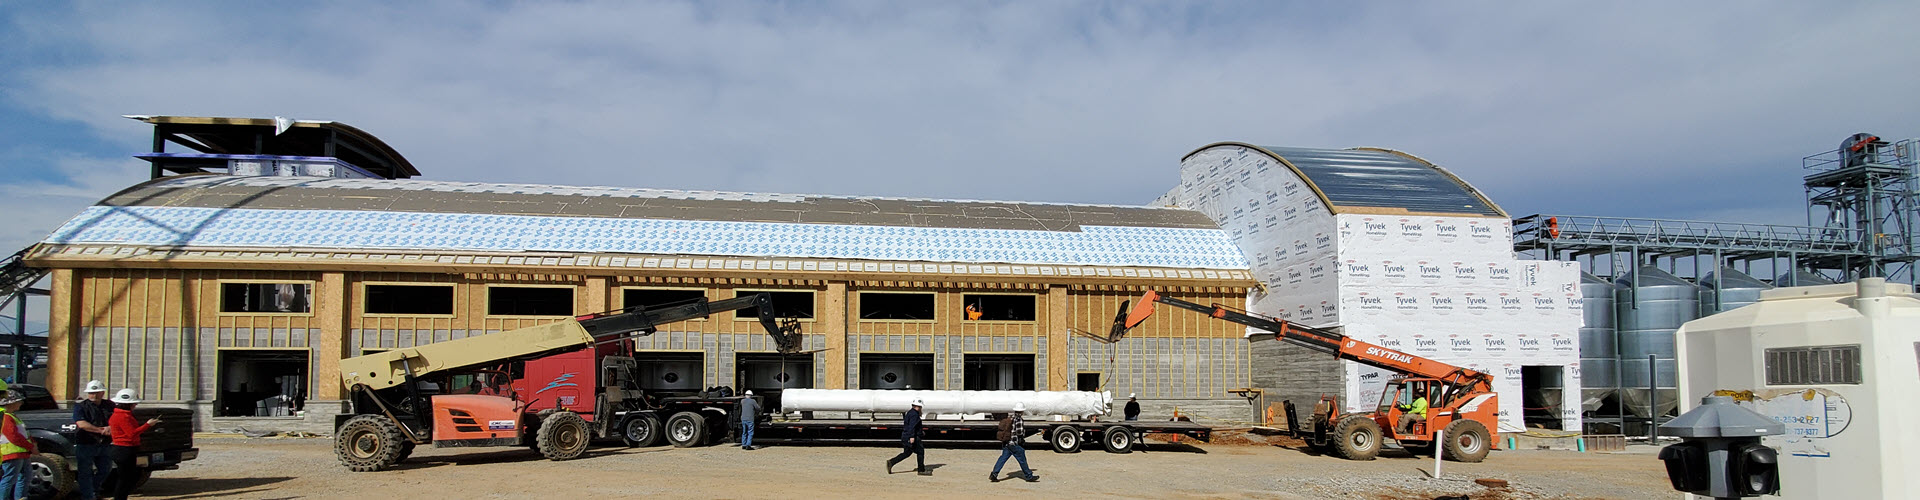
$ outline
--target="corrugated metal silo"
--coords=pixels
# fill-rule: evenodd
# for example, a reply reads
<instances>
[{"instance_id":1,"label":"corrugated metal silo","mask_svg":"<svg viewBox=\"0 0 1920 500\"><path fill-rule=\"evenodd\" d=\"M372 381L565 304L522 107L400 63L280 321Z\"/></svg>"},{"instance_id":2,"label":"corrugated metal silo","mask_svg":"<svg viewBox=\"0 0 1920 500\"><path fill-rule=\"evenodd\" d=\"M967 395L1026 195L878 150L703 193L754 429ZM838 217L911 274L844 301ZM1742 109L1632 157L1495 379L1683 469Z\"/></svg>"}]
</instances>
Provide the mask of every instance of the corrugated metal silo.
<instances>
[{"instance_id":1,"label":"corrugated metal silo","mask_svg":"<svg viewBox=\"0 0 1920 500\"><path fill-rule=\"evenodd\" d=\"M1751 276L1728 267L1723 267L1716 272L1709 272L1698 281L1701 292L1700 299L1700 316L1703 317L1758 302L1761 291L1774 287Z\"/></svg>"},{"instance_id":2,"label":"corrugated metal silo","mask_svg":"<svg viewBox=\"0 0 1920 500\"><path fill-rule=\"evenodd\" d=\"M1836 282L1820 274L1803 269L1796 269L1787 273L1783 273L1776 277L1773 285L1777 287L1802 286L1828 285Z\"/></svg>"},{"instance_id":3,"label":"corrugated metal silo","mask_svg":"<svg viewBox=\"0 0 1920 500\"><path fill-rule=\"evenodd\" d=\"M1591 274L1582 273L1580 289L1583 300L1584 321L1578 335L1579 340L1580 372L1582 384L1582 411L1595 411L1605 398L1611 395L1618 382L1618 354L1616 341L1614 295L1612 283Z\"/></svg>"},{"instance_id":4,"label":"corrugated metal silo","mask_svg":"<svg viewBox=\"0 0 1920 500\"><path fill-rule=\"evenodd\" d=\"M1615 279L1614 288L1619 320L1618 325L1621 393L1620 398L1630 412L1636 415L1664 414L1677 408L1676 391L1677 365L1675 359L1674 333L1683 323L1697 318L1699 312L1697 287L1683 279L1651 266L1643 266L1634 273L1623 274ZM1649 355L1653 356L1652 366L1658 394L1649 394ZM1657 408L1651 397L1658 395Z\"/></svg>"}]
</instances>

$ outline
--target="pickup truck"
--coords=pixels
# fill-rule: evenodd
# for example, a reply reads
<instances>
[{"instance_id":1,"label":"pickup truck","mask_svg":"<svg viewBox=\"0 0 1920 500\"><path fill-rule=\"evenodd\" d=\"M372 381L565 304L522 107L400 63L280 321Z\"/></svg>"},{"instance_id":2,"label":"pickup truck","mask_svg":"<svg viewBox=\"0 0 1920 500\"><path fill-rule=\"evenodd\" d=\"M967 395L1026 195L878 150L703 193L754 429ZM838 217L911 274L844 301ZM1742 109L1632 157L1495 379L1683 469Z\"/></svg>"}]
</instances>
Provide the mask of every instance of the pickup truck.
<instances>
[{"instance_id":1,"label":"pickup truck","mask_svg":"<svg viewBox=\"0 0 1920 500\"><path fill-rule=\"evenodd\" d=\"M13 384L9 388L27 398L16 417L26 429L26 433L36 444L39 452L29 459L32 472L29 497L36 500L64 498L74 491L77 482L73 438L77 431L70 406L58 404L44 387L24 384ZM143 405L134 410L135 418L142 421L159 416L162 421L142 436L141 455L137 460L138 470L132 472L137 485L144 484L154 470L176 469L182 461L196 459L199 451L193 445L193 412L185 409L148 407ZM116 470L109 474L117 475L125 472Z\"/></svg>"}]
</instances>

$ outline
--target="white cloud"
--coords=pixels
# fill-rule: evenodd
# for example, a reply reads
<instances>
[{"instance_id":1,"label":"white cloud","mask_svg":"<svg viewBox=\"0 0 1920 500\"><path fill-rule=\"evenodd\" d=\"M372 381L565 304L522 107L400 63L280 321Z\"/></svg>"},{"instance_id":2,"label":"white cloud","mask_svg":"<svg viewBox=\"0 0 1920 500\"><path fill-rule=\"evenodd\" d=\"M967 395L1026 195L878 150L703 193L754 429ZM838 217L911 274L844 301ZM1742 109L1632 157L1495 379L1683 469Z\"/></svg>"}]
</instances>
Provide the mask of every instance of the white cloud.
<instances>
[{"instance_id":1,"label":"white cloud","mask_svg":"<svg viewBox=\"0 0 1920 500\"><path fill-rule=\"evenodd\" d=\"M116 117L126 113L289 117L342 120L385 138L434 179L816 193L1144 204L1174 182L1179 156L1220 139L1303 147L1381 146L1407 151L1453 169L1514 212L1620 213L1676 218L1775 213L1798 206L1798 159L1858 130L1920 135L1920 117L1902 96L1920 72L1920 33L1906 28L1916 6L1761 3L1680 5L1378 4L1324 9L1284 5L1014 3L998 5L577 3L517 4L482 11L462 4L316 5L291 13L184 4L83 7L69 28L25 33L42 48L71 43L98 57L24 69L11 97L48 118L88 123L108 142L131 151L145 149L145 127ZM1704 188L1768 194L1712 198L1723 207L1682 202ZM122 186L93 186L92 199Z\"/></svg>"}]
</instances>

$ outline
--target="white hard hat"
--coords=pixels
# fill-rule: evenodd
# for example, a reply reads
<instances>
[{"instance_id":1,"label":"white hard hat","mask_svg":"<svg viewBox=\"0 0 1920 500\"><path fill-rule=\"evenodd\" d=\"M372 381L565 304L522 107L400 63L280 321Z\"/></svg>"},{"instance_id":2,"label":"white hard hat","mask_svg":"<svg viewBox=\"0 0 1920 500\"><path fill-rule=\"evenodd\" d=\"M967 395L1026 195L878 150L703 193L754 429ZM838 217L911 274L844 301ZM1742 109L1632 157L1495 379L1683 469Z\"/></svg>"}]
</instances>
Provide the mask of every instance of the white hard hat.
<instances>
[{"instance_id":1,"label":"white hard hat","mask_svg":"<svg viewBox=\"0 0 1920 500\"><path fill-rule=\"evenodd\" d=\"M124 388L116 392L111 401L123 404L134 404L142 402L137 397L134 389L128 388Z\"/></svg>"},{"instance_id":2,"label":"white hard hat","mask_svg":"<svg viewBox=\"0 0 1920 500\"><path fill-rule=\"evenodd\" d=\"M753 395L753 391L749 390L744 391L744 395L750 396Z\"/></svg>"},{"instance_id":3,"label":"white hard hat","mask_svg":"<svg viewBox=\"0 0 1920 500\"><path fill-rule=\"evenodd\" d=\"M1132 399L1137 397L1137 393L1130 393L1129 396L1130 399Z\"/></svg>"},{"instance_id":4,"label":"white hard hat","mask_svg":"<svg viewBox=\"0 0 1920 500\"><path fill-rule=\"evenodd\" d=\"M915 407L919 407L923 406L923 401L920 399L914 399L911 403L911 405Z\"/></svg>"},{"instance_id":5,"label":"white hard hat","mask_svg":"<svg viewBox=\"0 0 1920 500\"><path fill-rule=\"evenodd\" d=\"M1012 409L1015 412L1025 412L1025 406L1023 402L1016 402Z\"/></svg>"},{"instance_id":6,"label":"white hard hat","mask_svg":"<svg viewBox=\"0 0 1920 500\"><path fill-rule=\"evenodd\" d=\"M85 386L83 392L90 393L99 392L104 393L106 389L103 382L99 380L89 380Z\"/></svg>"}]
</instances>

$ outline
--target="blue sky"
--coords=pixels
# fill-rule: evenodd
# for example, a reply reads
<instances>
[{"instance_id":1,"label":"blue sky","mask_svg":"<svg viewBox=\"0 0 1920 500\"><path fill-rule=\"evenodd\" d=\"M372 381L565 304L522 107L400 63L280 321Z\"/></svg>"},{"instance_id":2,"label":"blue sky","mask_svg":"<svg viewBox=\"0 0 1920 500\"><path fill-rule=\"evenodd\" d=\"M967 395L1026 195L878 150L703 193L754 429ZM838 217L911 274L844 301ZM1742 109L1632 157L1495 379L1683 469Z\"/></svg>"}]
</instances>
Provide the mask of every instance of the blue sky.
<instances>
[{"instance_id":1,"label":"blue sky","mask_svg":"<svg viewBox=\"0 0 1920 500\"><path fill-rule=\"evenodd\" d=\"M1322 2L859 2L281 3L275 2L59 3L0 0L0 208L9 215L0 243L11 250L35 241L92 201L144 179L146 166L127 155L147 149L151 130L123 113L340 120L384 138L432 179L798 193L1134 204L1148 202L1174 185L1180 156L1214 141L1329 148L1376 146L1408 151L1455 171L1514 214L1550 213L1782 223L1803 221L1800 161L1861 130L1895 138L1920 137L1920 50L1920 4L1831 2L1373 2L1354 4Z\"/></svg>"}]
</instances>

